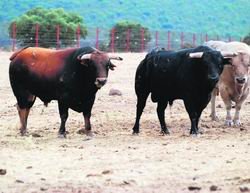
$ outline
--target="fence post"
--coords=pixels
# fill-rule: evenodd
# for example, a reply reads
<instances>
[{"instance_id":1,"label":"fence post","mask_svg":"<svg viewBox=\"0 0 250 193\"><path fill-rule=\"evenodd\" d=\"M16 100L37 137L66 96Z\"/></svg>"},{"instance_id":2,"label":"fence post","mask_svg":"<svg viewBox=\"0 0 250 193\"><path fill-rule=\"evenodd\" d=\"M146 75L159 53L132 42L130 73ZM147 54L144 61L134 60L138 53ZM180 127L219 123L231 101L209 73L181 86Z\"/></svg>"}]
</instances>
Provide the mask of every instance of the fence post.
<instances>
[{"instance_id":1,"label":"fence post","mask_svg":"<svg viewBox=\"0 0 250 193\"><path fill-rule=\"evenodd\" d=\"M39 46L38 41L39 43L39 26L36 22L35 35L35 47L38 47Z\"/></svg>"},{"instance_id":2,"label":"fence post","mask_svg":"<svg viewBox=\"0 0 250 193\"><path fill-rule=\"evenodd\" d=\"M144 43L144 28L141 28L140 33L141 31L141 52L144 52L145 48Z\"/></svg>"},{"instance_id":3,"label":"fence post","mask_svg":"<svg viewBox=\"0 0 250 193\"><path fill-rule=\"evenodd\" d=\"M181 50L184 46L184 34L185 33L181 32L180 41L181 39L180 43L181 42L180 46Z\"/></svg>"},{"instance_id":4,"label":"fence post","mask_svg":"<svg viewBox=\"0 0 250 193\"><path fill-rule=\"evenodd\" d=\"M159 34L157 30L155 33L155 47L158 47L158 42Z\"/></svg>"},{"instance_id":5,"label":"fence post","mask_svg":"<svg viewBox=\"0 0 250 193\"><path fill-rule=\"evenodd\" d=\"M243 40L241 36L239 40L241 43Z\"/></svg>"},{"instance_id":6,"label":"fence post","mask_svg":"<svg viewBox=\"0 0 250 193\"><path fill-rule=\"evenodd\" d=\"M114 48L115 44L115 29L114 27L111 31L111 44L110 47L111 45L110 50L112 52L116 51L115 50Z\"/></svg>"},{"instance_id":7,"label":"fence post","mask_svg":"<svg viewBox=\"0 0 250 193\"><path fill-rule=\"evenodd\" d=\"M168 40L167 45L167 50L170 50L171 48L171 33L172 32L168 31L168 38L167 42Z\"/></svg>"},{"instance_id":8,"label":"fence post","mask_svg":"<svg viewBox=\"0 0 250 193\"><path fill-rule=\"evenodd\" d=\"M231 42L232 40L231 36L228 37L228 42Z\"/></svg>"},{"instance_id":9,"label":"fence post","mask_svg":"<svg viewBox=\"0 0 250 193\"><path fill-rule=\"evenodd\" d=\"M201 32L200 37L200 44L203 44L203 34Z\"/></svg>"},{"instance_id":10,"label":"fence post","mask_svg":"<svg viewBox=\"0 0 250 193\"><path fill-rule=\"evenodd\" d=\"M221 40L220 39L219 35L217 35L217 41Z\"/></svg>"},{"instance_id":11,"label":"fence post","mask_svg":"<svg viewBox=\"0 0 250 193\"><path fill-rule=\"evenodd\" d=\"M12 28L12 39L13 37L12 44L12 51L15 51L16 43L16 24L14 21Z\"/></svg>"},{"instance_id":12,"label":"fence post","mask_svg":"<svg viewBox=\"0 0 250 193\"><path fill-rule=\"evenodd\" d=\"M126 39L126 52L129 52L130 50L130 39L131 29L129 29L127 30Z\"/></svg>"},{"instance_id":13,"label":"fence post","mask_svg":"<svg viewBox=\"0 0 250 193\"><path fill-rule=\"evenodd\" d=\"M58 24L56 27L56 45L57 43L56 48L59 49L60 47L60 27Z\"/></svg>"},{"instance_id":14,"label":"fence post","mask_svg":"<svg viewBox=\"0 0 250 193\"><path fill-rule=\"evenodd\" d=\"M208 34L206 34L205 39L207 43L208 40Z\"/></svg>"},{"instance_id":15,"label":"fence post","mask_svg":"<svg viewBox=\"0 0 250 193\"><path fill-rule=\"evenodd\" d=\"M196 34L194 32L193 37L193 47L196 47Z\"/></svg>"},{"instance_id":16,"label":"fence post","mask_svg":"<svg viewBox=\"0 0 250 193\"><path fill-rule=\"evenodd\" d=\"M96 49L99 49L99 28L96 28L96 44L95 45Z\"/></svg>"},{"instance_id":17,"label":"fence post","mask_svg":"<svg viewBox=\"0 0 250 193\"><path fill-rule=\"evenodd\" d=\"M76 30L76 35L77 43L77 47L80 48L80 31L81 33L80 29L80 25L79 24Z\"/></svg>"}]
</instances>

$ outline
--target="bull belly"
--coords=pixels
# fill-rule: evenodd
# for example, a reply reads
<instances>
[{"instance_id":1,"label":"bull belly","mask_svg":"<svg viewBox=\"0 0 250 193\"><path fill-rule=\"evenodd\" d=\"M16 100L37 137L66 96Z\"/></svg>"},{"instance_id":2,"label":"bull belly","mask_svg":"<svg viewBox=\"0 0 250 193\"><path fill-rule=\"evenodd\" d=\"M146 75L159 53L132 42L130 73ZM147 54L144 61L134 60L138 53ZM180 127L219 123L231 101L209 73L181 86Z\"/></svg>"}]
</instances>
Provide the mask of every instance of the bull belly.
<instances>
[{"instance_id":1,"label":"bull belly","mask_svg":"<svg viewBox=\"0 0 250 193\"><path fill-rule=\"evenodd\" d=\"M182 97L178 97L178 96L171 95L164 93L151 92L151 98L152 102L167 101L173 101L177 99L183 99Z\"/></svg>"}]
</instances>

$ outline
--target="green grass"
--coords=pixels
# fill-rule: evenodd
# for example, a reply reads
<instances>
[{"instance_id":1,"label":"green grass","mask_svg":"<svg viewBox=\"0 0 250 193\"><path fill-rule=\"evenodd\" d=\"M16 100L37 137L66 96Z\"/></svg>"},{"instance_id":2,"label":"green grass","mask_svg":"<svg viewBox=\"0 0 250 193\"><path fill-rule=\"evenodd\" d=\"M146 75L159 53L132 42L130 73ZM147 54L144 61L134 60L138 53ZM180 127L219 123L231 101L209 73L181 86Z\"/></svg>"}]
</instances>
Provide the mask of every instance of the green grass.
<instances>
[{"instance_id":1,"label":"green grass","mask_svg":"<svg viewBox=\"0 0 250 193\"><path fill-rule=\"evenodd\" d=\"M230 35L236 37L240 37L244 36L250 32L250 17L249 13L250 7L250 0L164 0L157 0L153 1L143 0L113 0L115 1L107 0L38 0L0 0L0 22L8 22L23 14L23 13L32 8L39 6L47 8L57 8L61 7L70 12L74 12L79 14L83 17L87 27L93 27L110 28L117 22L123 20L135 21L138 22L152 30L164 30L181 31L199 33L218 34L224 36Z\"/></svg>"}]
</instances>

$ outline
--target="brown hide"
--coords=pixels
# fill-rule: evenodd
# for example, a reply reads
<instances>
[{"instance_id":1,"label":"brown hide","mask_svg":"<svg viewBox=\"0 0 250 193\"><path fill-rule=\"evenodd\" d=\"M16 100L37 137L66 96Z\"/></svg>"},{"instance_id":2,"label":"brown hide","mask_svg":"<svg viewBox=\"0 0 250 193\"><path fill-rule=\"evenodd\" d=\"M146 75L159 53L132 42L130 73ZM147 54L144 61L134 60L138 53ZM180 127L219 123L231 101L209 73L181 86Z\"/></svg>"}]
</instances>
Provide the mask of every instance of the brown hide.
<instances>
[{"instance_id":1,"label":"brown hide","mask_svg":"<svg viewBox=\"0 0 250 193\"><path fill-rule=\"evenodd\" d=\"M50 49L33 47L30 47L13 54L10 59L12 60L12 62L18 63L21 65L26 65L30 72L31 72L41 77L50 78L55 76L63 69L66 60L69 55L77 49L73 48L64 50L54 50Z\"/></svg>"}]
</instances>

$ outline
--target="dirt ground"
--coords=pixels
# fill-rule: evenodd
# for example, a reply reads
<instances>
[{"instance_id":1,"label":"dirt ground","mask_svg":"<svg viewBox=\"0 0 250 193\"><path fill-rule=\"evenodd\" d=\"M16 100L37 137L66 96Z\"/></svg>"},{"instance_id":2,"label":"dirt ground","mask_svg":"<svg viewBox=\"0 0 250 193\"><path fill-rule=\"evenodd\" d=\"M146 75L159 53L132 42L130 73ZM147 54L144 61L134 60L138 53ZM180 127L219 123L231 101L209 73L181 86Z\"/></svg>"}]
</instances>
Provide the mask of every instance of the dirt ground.
<instances>
[{"instance_id":1,"label":"dirt ground","mask_svg":"<svg viewBox=\"0 0 250 193\"><path fill-rule=\"evenodd\" d=\"M141 120L141 132L139 136L131 136L135 117L136 97L134 93L134 76L136 67L146 54L120 54L125 60L121 62L116 62L118 67L115 71L110 72L109 81L97 94L92 116L92 127L95 134L94 138L90 139L83 135L76 134L78 130L84 126L82 114L71 111L66 125L69 133L66 139L56 138L60 121L56 102L51 102L46 109L38 98L29 115L28 127L30 135L26 137L20 137L18 129L18 117L15 105L16 101L9 84L8 71L9 57L12 53L0 52L0 170L0 193L40 192L95 193L121 193L125 192L134 193L145 193L206 192L221 192L225 193L240 192L250 192L250 97L246 102L241 111L241 120L244 126L238 127L224 127L225 109L220 97L217 101L217 110L220 120L216 122L209 120L210 104L203 112L200 124L204 134L197 137L193 137L189 135L190 122L181 100L175 101L171 109L166 110L166 120L171 132L171 136L163 136L159 134L160 128L155 109L156 105L149 99ZM122 92L122 96L108 96L111 88L118 89Z\"/></svg>"}]
</instances>

